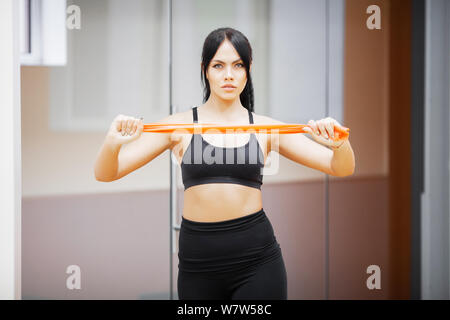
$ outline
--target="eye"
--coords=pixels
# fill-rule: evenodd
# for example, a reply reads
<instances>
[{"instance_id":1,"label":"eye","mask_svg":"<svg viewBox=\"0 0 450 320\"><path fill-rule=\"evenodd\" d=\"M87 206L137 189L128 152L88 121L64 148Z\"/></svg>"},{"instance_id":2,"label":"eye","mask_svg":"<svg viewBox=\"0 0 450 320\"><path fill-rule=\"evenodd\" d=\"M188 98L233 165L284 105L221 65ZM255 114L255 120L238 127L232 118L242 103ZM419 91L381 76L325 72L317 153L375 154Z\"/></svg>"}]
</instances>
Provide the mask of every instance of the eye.
<instances>
[{"instance_id":1,"label":"eye","mask_svg":"<svg viewBox=\"0 0 450 320\"><path fill-rule=\"evenodd\" d=\"M222 65L220 64L217 64L213 65L213 68L220 67L218 66L222 67ZM242 63L237 63L236 66L243 67L244 67L244 64Z\"/></svg>"}]
</instances>

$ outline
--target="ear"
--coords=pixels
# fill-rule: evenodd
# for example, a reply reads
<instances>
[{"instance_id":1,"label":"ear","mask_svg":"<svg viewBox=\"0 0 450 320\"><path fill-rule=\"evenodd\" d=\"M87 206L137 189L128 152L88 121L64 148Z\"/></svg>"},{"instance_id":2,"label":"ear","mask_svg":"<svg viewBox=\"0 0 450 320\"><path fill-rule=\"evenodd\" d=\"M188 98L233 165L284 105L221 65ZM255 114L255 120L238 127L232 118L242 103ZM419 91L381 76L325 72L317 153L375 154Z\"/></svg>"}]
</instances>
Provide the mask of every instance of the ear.
<instances>
[{"instance_id":1,"label":"ear","mask_svg":"<svg viewBox=\"0 0 450 320\"><path fill-rule=\"evenodd\" d=\"M249 70L250 73L252 68L252 63L250 63Z\"/></svg>"}]
</instances>

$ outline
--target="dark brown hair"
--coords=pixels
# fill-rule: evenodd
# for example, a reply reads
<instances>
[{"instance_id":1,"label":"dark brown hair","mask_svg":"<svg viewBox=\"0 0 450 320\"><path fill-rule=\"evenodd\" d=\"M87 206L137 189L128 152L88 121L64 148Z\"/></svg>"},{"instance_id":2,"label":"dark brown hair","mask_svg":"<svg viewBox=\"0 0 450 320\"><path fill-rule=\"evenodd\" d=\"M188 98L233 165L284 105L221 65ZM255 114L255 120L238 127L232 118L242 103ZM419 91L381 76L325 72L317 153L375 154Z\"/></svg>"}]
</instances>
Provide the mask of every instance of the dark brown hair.
<instances>
[{"instance_id":1,"label":"dark brown hair","mask_svg":"<svg viewBox=\"0 0 450 320\"><path fill-rule=\"evenodd\" d=\"M206 77L206 71L212 59L216 53L220 45L227 39L229 40L236 50L241 58L246 69L247 77L247 82L243 91L241 92L240 97L241 104L247 109L252 112L254 111L254 97L252 80L249 69L252 59L252 48L247 38L240 31L227 27L225 28L219 28L211 32L205 39L202 52L202 63L201 78L204 88L204 93L203 102L205 103L208 99L210 95L210 87L208 79Z\"/></svg>"}]
</instances>

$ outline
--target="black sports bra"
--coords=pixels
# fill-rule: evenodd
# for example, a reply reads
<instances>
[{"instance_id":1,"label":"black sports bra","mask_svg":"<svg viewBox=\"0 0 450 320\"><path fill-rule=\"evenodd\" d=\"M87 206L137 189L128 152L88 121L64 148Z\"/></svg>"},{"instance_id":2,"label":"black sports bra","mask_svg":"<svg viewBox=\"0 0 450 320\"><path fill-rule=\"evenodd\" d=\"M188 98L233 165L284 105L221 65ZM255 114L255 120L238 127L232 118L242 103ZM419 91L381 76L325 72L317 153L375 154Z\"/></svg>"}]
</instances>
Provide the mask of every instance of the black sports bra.
<instances>
[{"instance_id":1,"label":"black sports bra","mask_svg":"<svg viewBox=\"0 0 450 320\"><path fill-rule=\"evenodd\" d=\"M185 190L191 186L210 183L224 183L239 184L255 188L260 189L263 182L263 177L262 172L264 165L264 155L259 145L259 143L254 133L250 133L250 138L246 145L238 147L217 147L210 144L204 140L201 134L193 134L189 145L186 151L183 155L181 164L182 178ZM193 112L193 119L194 123L198 123L197 108L196 106L192 108ZM249 118L250 124L253 124L253 116L249 110ZM199 150L201 146L201 153L194 150Z\"/></svg>"}]
</instances>

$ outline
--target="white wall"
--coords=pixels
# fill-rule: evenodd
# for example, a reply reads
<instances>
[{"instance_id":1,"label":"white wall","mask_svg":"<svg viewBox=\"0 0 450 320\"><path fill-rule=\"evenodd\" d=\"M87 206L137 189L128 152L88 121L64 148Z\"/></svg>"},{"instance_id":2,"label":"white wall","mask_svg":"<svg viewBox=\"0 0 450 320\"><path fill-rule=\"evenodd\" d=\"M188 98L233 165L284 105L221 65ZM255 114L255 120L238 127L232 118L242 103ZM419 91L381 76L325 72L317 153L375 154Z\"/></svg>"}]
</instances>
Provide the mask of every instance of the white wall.
<instances>
[{"instance_id":1,"label":"white wall","mask_svg":"<svg viewBox=\"0 0 450 320\"><path fill-rule=\"evenodd\" d=\"M20 143L21 139L20 122L20 91L19 54L19 40L18 35L19 17L18 2L14 0L0 1L0 41L1 45L0 56L0 101L1 111L0 124L2 131L0 138L0 144L2 148L2 155L0 159L0 190L1 194L0 207L0 299L21 299L21 174L20 170L21 156Z\"/></svg>"},{"instance_id":2,"label":"white wall","mask_svg":"<svg viewBox=\"0 0 450 320\"><path fill-rule=\"evenodd\" d=\"M289 122L306 123L311 119L319 119L329 115L343 124L343 83L344 56L345 0L329 1L329 11L327 15L326 1L316 1L302 0L294 1L272 0L270 11L270 57L270 114L277 119Z\"/></svg>"}]
</instances>

